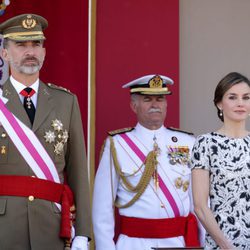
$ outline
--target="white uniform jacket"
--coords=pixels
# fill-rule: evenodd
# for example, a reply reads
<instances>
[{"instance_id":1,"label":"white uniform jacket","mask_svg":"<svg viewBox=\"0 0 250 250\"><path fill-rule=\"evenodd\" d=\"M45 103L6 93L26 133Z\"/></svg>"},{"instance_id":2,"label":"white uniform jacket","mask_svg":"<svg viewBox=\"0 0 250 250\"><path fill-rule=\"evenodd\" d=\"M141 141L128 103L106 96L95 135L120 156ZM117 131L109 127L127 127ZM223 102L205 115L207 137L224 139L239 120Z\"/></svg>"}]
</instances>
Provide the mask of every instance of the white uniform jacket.
<instances>
[{"instance_id":1,"label":"white uniform jacket","mask_svg":"<svg viewBox=\"0 0 250 250\"><path fill-rule=\"evenodd\" d=\"M119 209L120 215L131 217L156 219L165 218L172 218L176 216L187 216L192 209L191 184L186 191L184 185L176 185L178 179L183 183L190 183L191 170L187 164L170 164L171 156L168 154L170 149L175 149L181 146L188 147L190 154L195 138L187 133L167 129L163 126L157 130L149 130L139 124L132 130L125 133L136 145L140 149L142 153L146 155L153 150L154 136L161 151L158 157L158 172L166 186L174 201L170 202L164 193L160 188L157 189L152 179L142 196L131 206L127 208ZM97 250L151 250L152 247L185 247L184 239L182 236L173 238L155 239L135 238L120 234L116 245L113 239L115 222L113 196L117 200L119 204L124 204L131 200L135 194L125 189L122 184L114 168L112 156L110 150L110 140L107 139L102 157L97 172L95 180L93 199L93 224L95 241ZM142 163L140 158L122 137L120 133L113 136L113 138L118 160L123 173L128 175L129 181L135 186L140 179L144 166L135 175L134 173L141 167Z\"/></svg>"}]
</instances>

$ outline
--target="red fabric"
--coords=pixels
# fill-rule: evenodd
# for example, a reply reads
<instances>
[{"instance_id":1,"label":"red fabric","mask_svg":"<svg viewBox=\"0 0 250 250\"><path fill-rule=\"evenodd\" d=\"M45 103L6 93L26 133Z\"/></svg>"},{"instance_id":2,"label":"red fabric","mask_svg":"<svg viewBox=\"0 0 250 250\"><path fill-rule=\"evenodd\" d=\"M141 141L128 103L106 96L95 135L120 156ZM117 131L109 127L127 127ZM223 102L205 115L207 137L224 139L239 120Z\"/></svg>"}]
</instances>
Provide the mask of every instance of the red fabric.
<instances>
[{"instance_id":1,"label":"red fabric","mask_svg":"<svg viewBox=\"0 0 250 250\"><path fill-rule=\"evenodd\" d=\"M199 247L200 245L198 236L199 234L198 229L198 225L197 220L194 214L190 213L187 218L186 223L186 231L184 236L185 242L187 247Z\"/></svg>"},{"instance_id":2,"label":"red fabric","mask_svg":"<svg viewBox=\"0 0 250 250\"><path fill-rule=\"evenodd\" d=\"M190 213L187 217L181 217L162 219L149 219L129 217L121 216L121 234L124 234L130 237L143 238L169 238L173 237L184 236L186 247L199 247L200 245L198 237L198 227L196 219L194 215Z\"/></svg>"},{"instance_id":3,"label":"red fabric","mask_svg":"<svg viewBox=\"0 0 250 250\"><path fill-rule=\"evenodd\" d=\"M70 207L73 206L73 194L69 187L69 186L42 179L30 177L31 176L16 176L0 175L0 196L6 195L7 196L20 196L24 197L33 196L40 199L47 200L53 202L59 203L62 205L61 216L61 224L60 237L65 238L71 238L71 218Z\"/></svg>"},{"instance_id":4,"label":"red fabric","mask_svg":"<svg viewBox=\"0 0 250 250\"><path fill-rule=\"evenodd\" d=\"M128 0L124 1L110 0L97 1L96 12L97 17L96 28L96 91L96 139L95 143L96 147L96 166L99 161L99 155L103 142L107 135L107 131L110 131L121 128L134 126L136 123L136 117L129 106L130 98L129 89L122 89L122 85L142 76L150 74L162 74L172 78L175 83L169 87L173 94L167 97L168 101L168 105L166 125L168 126L179 127L179 1L167 0Z\"/></svg>"},{"instance_id":5,"label":"red fabric","mask_svg":"<svg viewBox=\"0 0 250 250\"><path fill-rule=\"evenodd\" d=\"M35 94L35 90L33 88L29 94L24 88L20 93L22 96L27 97L31 97Z\"/></svg>"}]
</instances>

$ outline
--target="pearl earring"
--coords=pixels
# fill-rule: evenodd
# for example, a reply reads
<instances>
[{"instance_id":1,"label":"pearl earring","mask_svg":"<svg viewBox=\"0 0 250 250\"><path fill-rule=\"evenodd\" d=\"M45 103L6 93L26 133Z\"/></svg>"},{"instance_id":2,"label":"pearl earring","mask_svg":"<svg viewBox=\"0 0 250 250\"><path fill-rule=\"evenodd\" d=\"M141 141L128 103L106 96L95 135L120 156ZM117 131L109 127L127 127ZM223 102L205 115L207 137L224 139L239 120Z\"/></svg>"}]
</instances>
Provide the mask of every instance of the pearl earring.
<instances>
[{"instance_id":1,"label":"pearl earring","mask_svg":"<svg viewBox=\"0 0 250 250\"><path fill-rule=\"evenodd\" d=\"M219 116L222 117L223 115L223 113L221 109L219 112Z\"/></svg>"}]
</instances>

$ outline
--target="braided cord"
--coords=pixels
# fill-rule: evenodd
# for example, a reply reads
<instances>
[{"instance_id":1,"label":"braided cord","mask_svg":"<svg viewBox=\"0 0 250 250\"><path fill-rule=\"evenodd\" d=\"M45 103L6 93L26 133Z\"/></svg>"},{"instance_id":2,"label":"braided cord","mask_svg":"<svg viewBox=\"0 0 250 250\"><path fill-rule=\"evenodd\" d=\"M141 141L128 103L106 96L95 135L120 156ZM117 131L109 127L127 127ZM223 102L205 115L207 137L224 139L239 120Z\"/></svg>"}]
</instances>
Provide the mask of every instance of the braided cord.
<instances>
[{"instance_id":1,"label":"braided cord","mask_svg":"<svg viewBox=\"0 0 250 250\"><path fill-rule=\"evenodd\" d=\"M125 208L129 207L135 203L140 197L144 192L149 183L157 165L156 153L153 151L149 152L145 160L145 168L139 181L137 185L133 186L129 181L127 177L128 176L125 176L121 170L120 164L119 164L113 138L111 136L109 137L110 141L110 147L115 169L120 178L121 178L122 182L127 189L131 192L132 192L136 193L134 197L127 203L123 205L119 204L115 201L115 206L119 208Z\"/></svg>"}]
</instances>

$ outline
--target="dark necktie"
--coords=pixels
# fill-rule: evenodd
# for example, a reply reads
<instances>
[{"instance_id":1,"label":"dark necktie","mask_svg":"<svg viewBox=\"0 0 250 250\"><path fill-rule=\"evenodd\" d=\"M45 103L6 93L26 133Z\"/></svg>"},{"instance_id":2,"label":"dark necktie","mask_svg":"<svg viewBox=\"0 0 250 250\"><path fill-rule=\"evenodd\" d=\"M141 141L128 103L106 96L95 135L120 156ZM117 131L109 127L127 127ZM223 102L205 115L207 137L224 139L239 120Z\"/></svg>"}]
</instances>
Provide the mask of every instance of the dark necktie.
<instances>
[{"instance_id":1,"label":"dark necktie","mask_svg":"<svg viewBox=\"0 0 250 250\"><path fill-rule=\"evenodd\" d=\"M24 102L23 104L26 111L28 115L32 125L33 125L33 123L35 115L35 108L33 103L31 99L32 95L35 94L35 91L31 88L28 87L24 89L19 93L24 96Z\"/></svg>"}]
</instances>

